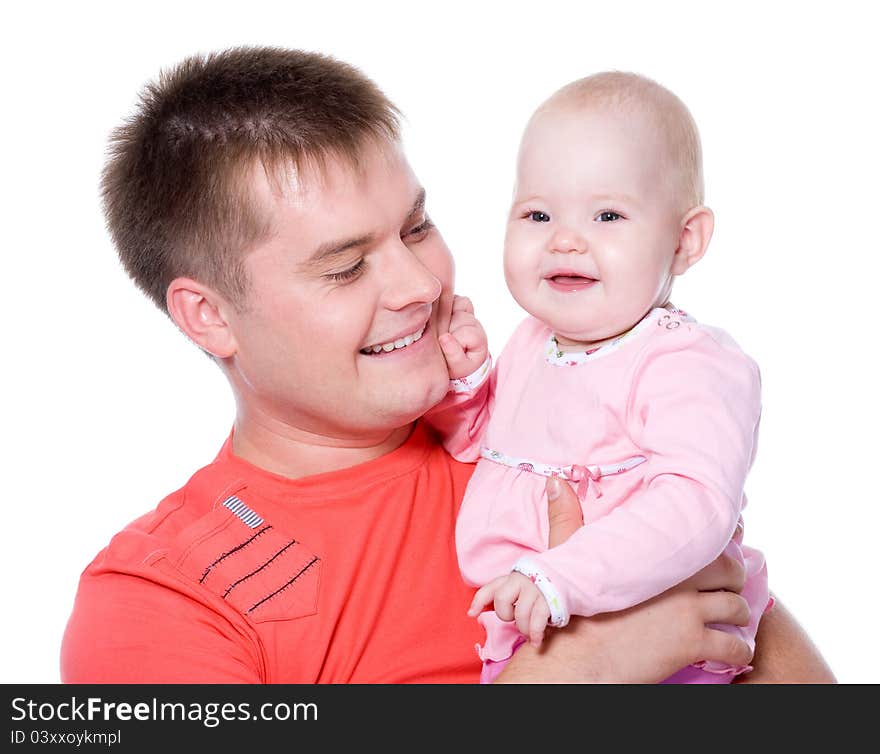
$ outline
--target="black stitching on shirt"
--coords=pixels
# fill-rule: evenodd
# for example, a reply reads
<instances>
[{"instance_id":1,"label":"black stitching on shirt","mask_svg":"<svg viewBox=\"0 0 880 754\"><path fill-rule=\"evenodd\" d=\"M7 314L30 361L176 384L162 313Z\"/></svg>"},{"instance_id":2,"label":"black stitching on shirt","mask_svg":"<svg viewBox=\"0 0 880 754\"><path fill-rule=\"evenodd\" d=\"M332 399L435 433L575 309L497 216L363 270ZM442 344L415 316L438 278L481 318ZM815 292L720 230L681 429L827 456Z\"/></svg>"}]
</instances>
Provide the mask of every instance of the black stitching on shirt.
<instances>
[{"instance_id":1,"label":"black stitching on shirt","mask_svg":"<svg viewBox=\"0 0 880 754\"><path fill-rule=\"evenodd\" d=\"M206 579L212 569L222 561L229 556L240 550L249 544L255 539L273 527L268 524L248 539L220 556L206 568L202 576L199 581L200 585Z\"/></svg>"},{"instance_id":2,"label":"black stitching on shirt","mask_svg":"<svg viewBox=\"0 0 880 754\"><path fill-rule=\"evenodd\" d=\"M260 566L251 572L240 578L231 584L223 594L221 598L225 599L232 590L238 585L261 571L293 545L297 543L296 539L291 541L283 547Z\"/></svg>"},{"instance_id":3,"label":"black stitching on shirt","mask_svg":"<svg viewBox=\"0 0 880 754\"><path fill-rule=\"evenodd\" d=\"M307 564L292 578L282 586L256 603L245 612L250 613L265 602L272 598L284 590L292 584L316 562L320 559L316 556Z\"/></svg>"}]
</instances>

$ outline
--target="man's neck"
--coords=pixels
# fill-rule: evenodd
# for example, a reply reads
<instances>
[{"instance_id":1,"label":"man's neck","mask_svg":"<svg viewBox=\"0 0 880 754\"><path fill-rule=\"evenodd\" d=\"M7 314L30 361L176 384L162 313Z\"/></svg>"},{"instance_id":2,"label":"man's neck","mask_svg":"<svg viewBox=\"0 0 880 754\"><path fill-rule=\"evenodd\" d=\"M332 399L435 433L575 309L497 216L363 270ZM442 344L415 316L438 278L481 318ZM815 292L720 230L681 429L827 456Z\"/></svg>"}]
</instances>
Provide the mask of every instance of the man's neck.
<instances>
[{"instance_id":1,"label":"man's neck","mask_svg":"<svg viewBox=\"0 0 880 754\"><path fill-rule=\"evenodd\" d=\"M242 416L240 412L236 419L233 436L232 449L234 454L252 464L269 472L290 478L297 478L335 471L353 466L381 457L401 446L408 438L414 425L410 424L391 431L368 436L350 437L327 435L307 431L264 416Z\"/></svg>"}]
</instances>

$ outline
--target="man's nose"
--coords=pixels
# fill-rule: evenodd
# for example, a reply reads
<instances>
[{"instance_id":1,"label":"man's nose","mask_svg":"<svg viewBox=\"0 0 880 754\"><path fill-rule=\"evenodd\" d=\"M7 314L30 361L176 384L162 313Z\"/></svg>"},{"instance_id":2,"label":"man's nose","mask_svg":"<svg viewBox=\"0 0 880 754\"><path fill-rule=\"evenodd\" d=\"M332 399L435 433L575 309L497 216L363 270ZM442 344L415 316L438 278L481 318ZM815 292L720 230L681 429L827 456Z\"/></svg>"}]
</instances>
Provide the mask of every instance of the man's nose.
<instances>
[{"instance_id":1,"label":"man's nose","mask_svg":"<svg viewBox=\"0 0 880 754\"><path fill-rule=\"evenodd\" d=\"M401 243L389 257L384 295L385 304L389 309L398 310L414 303L432 303L439 298L442 288L441 282L406 244Z\"/></svg>"},{"instance_id":2,"label":"man's nose","mask_svg":"<svg viewBox=\"0 0 880 754\"><path fill-rule=\"evenodd\" d=\"M571 253L569 252L583 253L587 251L587 245L585 236L573 228L565 227L561 227L556 230L551 238L550 251L558 253Z\"/></svg>"}]
</instances>

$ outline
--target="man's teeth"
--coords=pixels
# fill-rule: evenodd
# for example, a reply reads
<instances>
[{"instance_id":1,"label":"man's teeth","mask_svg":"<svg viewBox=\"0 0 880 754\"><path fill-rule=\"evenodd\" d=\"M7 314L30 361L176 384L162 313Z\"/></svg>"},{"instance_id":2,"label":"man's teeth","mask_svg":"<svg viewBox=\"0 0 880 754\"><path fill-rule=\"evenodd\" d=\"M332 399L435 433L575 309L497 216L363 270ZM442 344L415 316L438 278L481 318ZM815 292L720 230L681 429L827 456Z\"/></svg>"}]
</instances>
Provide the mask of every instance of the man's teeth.
<instances>
[{"instance_id":1,"label":"man's teeth","mask_svg":"<svg viewBox=\"0 0 880 754\"><path fill-rule=\"evenodd\" d=\"M404 348L419 340L424 332L425 326L424 326L416 332L394 341L382 344L375 345L361 349L361 353L368 354L384 352L390 352L394 350Z\"/></svg>"}]
</instances>

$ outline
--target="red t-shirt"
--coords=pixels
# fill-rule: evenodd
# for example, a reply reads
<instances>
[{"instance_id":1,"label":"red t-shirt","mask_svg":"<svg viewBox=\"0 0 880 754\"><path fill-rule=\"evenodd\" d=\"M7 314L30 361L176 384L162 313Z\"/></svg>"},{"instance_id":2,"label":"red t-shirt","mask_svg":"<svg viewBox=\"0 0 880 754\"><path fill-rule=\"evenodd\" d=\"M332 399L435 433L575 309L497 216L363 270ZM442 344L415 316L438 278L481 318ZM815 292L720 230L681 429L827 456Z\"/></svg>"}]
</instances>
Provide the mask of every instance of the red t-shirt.
<instances>
[{"instance_id":1,"label":"red t-shirt","mask_svg":"<svg viewBox=\"0 0 880 754\"><path fill-rule=\"evenodd\" d=\"M266 472L232 455L230 437L213 463L197 472L184 487L163 500L156 509L122 530L84 571L62 645L61 671L64 682L343 683L478 682L481 666L473 646L482 638L478 623L465 614L474 591L460 579L454 544L455 517L473 466L452 460L420 422L403 446L376 460L335 472L293 480Z\"/></svg>"}]
</instances>

